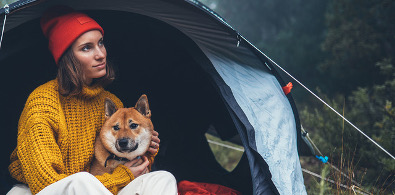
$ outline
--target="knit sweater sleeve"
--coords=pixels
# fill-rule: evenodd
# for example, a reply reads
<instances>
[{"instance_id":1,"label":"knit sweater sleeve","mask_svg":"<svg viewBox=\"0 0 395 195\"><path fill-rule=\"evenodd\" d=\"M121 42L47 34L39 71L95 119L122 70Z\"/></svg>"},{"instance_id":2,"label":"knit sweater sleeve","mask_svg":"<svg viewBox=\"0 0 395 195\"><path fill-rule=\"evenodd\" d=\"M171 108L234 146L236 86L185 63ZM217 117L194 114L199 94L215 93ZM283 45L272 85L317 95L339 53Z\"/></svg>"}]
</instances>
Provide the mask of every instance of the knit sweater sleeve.
<instances>
[{"instance_id":1,"label":"knit sweater sleeve","mask_svg":"<svg viewBox=\"0 0 395 195\"><path fill-rule=\"evenodd\" d=\"M146 155L149 161L150 162L148 167L150 172L152 169L152 164L153 166L155 156L158 154L159 150L159 147L157 151L155 154L152 154L148 152L147 153Z\"/></svg>"},{"instance_id":2,"label":"knit sweater sleeve","mask_svg":"<svg viewBox=\"0 0 395 195\"><path fill-rule=\"evenodd\" d=\"M95 176L111 193L116 194L117 194L119 190L131 182L134 178L133 174L131 173L130 169L123 165L119 165L113 172L112 174L106 173L102 175L97 175Z\"/></svg>"},{"instance_id":3,"label":"knit sweater sleeve","mask_svg":"<svg viewBox=\"0 0 395 195\"><path fill-rule=\"evenodd\" d=\"M63 163L63 157L56 141L57 133L59 126L59 103L56 94L51 90L42 86L34 91L29 97L26 103L18 124L18 130L17 147L12 156L11 157L12 162L9 168L11 175L18 180L28 184L33 194L35 194L47 186L67 176L68 175L63 174L65 171L65 167Z\"/></svg>"},{"instance_id":4,"label":"knit sweater sleeve","mask_svg":"<svg viewBox=\"0 0 395 195\"><path fill-rule=\"evenodd\" d=\"M117 194L120 189L130 183L135 178L133 174L131 173L130 169L123 165L120 165L116 168L115 168L114 172L111 174L106 173L102 175L97 175L96 178L104 184L106 188L114 194ZM148 159L150 162L149 166L149 170L151 170L151 167L154 160L155 155L149 156Z\"/></svg>"}]
</instances>

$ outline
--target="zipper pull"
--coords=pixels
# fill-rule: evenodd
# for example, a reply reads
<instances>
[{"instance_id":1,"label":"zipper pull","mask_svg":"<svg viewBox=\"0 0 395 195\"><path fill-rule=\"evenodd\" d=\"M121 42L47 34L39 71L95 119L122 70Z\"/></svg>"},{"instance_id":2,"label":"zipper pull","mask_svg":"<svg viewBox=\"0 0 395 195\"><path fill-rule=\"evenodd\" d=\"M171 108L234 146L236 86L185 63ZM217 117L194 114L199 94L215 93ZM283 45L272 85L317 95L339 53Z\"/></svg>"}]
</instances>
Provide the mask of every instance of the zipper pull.
<instances>
[{"instance_id":1,"label":"zipper pull","mask_svg":"<svg viewBox=\"0 0 395 195\"><path fill-rule=\"evenodd\" d=\"M241 39L240 35L238 34L236 38L237 38L237 47L239 47Z\"/></svg>"},{"instance_id":2,"label":"zipper pull","mask_svg":"<svg viewBox=\"0 0 395 195\"><path fill-rule=\"evenodd\" d=\"M0 42L0 50L1 48L3 37L5 26L7 16L9 13L9 6L7 3L4 7L5 11L5 13L3 25L1 33Z\"/></svg>"}]
</instances>

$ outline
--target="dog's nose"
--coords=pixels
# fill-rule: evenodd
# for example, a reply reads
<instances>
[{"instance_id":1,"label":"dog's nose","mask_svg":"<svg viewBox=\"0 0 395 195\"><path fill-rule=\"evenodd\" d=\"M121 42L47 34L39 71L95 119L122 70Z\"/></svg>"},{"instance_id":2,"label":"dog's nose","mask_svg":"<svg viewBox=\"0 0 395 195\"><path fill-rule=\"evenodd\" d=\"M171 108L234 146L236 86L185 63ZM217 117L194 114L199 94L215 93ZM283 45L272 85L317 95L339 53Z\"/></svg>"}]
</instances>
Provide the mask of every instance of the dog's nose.
<instances>
[{"instance_id":1,"label":"dog's nose","mask_svg":"<svg viewBox=\"0 0 395 195\"><path fill-rule=\"evenodd\" d=\"M119 145L121 149L128 148L128 146L129 140L126 138L121 138L123 139L119 139L118 142Z\"/></svg>"}]
</instances>

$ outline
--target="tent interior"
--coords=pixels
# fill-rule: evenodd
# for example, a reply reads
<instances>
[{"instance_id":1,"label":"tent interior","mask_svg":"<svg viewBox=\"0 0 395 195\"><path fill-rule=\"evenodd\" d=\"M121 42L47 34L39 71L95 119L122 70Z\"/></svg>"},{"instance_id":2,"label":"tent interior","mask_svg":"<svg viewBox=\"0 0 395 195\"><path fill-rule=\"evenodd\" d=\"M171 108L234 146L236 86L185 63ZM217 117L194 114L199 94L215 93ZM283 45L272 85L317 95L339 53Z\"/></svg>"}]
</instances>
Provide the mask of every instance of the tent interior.
<instances>
[{"instance_id":1,"label":"tent interior","mask_svg":"<svg viewBox=\"0 0 395 195\"><path fill-rule=\"evenodd\" d=\"M153 169L167 170L174 174L178 181L185 180L221 184L237 190L245 194L252 194L252 180L249 166L245 154L233 172L226 171L215 159L207 142L205 134L210 127L214 127L218 135L224 140L235 138L238 134L235 126L216 87L206 71L201 68L200 63L211 63L192 40L172 26L158 20L137 14L115 11L87 11L87 13L99 22L105 30L105 42L109 58L116 68L117 78L107 89L119 97L127 108L133 106L142 93L147 95L152 113L152 118L155 128L159 132L161 141L160 151L156 159ZM5 160L1 161L2 192L8 191L13 183L9 176L7 167L9 163L8 158L16 145L17 127L19 117L28 96L35 88L56 77L56 66L47 48L47 40L42 34L39 23L39 19L34 19L7 32L4 37L0 54L2 93L1 97L3 109L2 121L4 133L1 137L2 154ZM114 14L117 19L113 22Z\"/></svg>"}]
</instances>

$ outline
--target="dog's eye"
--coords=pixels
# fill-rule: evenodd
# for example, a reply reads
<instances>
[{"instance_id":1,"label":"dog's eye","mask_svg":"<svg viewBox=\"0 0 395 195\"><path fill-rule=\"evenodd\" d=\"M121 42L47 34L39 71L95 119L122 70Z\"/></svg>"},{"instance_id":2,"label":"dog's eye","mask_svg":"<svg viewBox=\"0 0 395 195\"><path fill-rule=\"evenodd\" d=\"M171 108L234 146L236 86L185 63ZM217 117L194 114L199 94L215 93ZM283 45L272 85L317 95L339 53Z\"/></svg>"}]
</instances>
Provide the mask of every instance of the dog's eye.
<instances>
[{"instance_id":1,"label":"dog's eye","mask_svg":"<svg viewBox=\"0 0 395 195\"><path fill-rule=\"evenodd\" d=\"M133 123L130 125L131 129L134 129L138 127L138 124Z\"/></svg>"},{"instance_id":2,"label":"dog's eye","mask_svg":"<svg viewBox=\"0 0 395 195\"><path fill-rule=\"evenodd\" d=\"M118 125L114 126L113 125L113 129L117 131L118 130L120 129Z\"/></svg>"}]
</instances>

